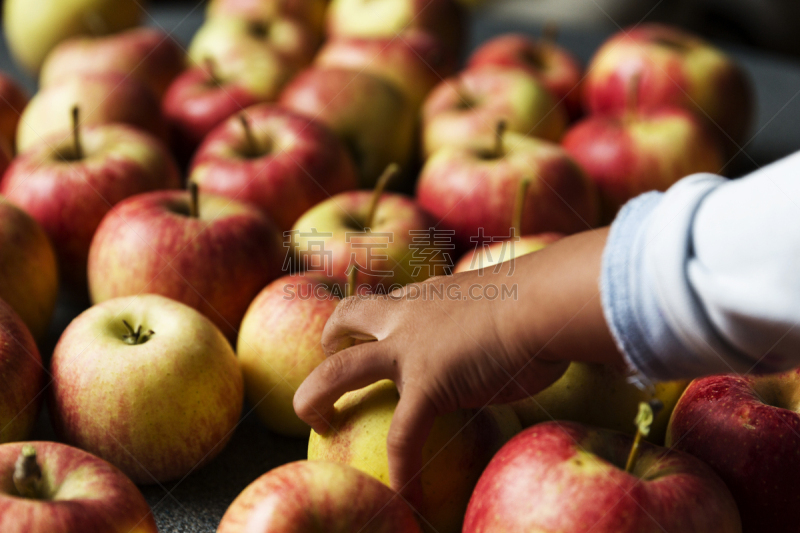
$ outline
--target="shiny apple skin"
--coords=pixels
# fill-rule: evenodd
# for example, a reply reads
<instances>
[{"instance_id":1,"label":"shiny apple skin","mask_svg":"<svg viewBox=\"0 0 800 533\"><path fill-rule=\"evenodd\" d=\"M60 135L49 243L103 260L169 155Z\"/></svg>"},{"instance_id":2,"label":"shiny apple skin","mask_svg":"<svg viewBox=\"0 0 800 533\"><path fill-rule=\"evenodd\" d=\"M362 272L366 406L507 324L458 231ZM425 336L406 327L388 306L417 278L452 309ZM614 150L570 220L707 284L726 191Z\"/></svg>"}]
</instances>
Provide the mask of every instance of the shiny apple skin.
<instances>
[{"instance_id":1,"label":"shiny apple skin","mask_svg":"<svg viewBox=\"0 0 800 533\"><path fill-rule=\"evenodd\" d=\"M330 130L315 121L272 104L263 104L248 108L216 128L208 135L194 157L189 174L189 180L197 183L201 191L221 195L257 206L274 221L281 232L288 231L300 216L315 205L331 196L358 186L355 168L343 144ZM251 156L240 117L246 117L255 140L264 152L258 157Z\"/></svg>"}]
</instances>

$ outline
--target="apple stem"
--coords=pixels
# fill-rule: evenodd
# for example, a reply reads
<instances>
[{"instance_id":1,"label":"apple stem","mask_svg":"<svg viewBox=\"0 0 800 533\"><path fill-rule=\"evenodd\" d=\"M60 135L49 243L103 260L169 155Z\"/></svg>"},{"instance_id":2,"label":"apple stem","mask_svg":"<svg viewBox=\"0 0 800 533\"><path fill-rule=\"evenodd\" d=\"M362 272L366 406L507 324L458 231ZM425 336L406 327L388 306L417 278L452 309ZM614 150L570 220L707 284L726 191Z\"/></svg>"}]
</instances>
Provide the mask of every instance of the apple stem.
<instances>
[{"instance_id":1,"label":"apple stem","mask_svg":"<svg viewBox=\"0 0 800 533\"><path fill-rule=\"evenodd\" d=\"M190 198L189 211L189 216L192 218L199 218L199 188L196 182L190 182L189 185Z\"/></svg>"},{"instance_id":2,"label":"apple stem","mask_svg":"<svg viewBox=\"0 0 800 533\"><path fill-rule=\"evenodd\" d=\"M525 177L520 181L515 201L514 210L512 218L512 237L522 236L522 218L527 192L531 183L530 178Z\"/></svg>"},{"instance_id":3,"label":"apple stem","mask_svg":"<svg viewBox=\"0 0 800 533\"><path fill-rule=\"evenodd\" d=\"M381 197L390 181L400 173L400 167L395 163L388 165L376 183L370 203L368 214L363 225L364 229L371 228L373 224Z\"/></svg>"},{"instance_id":4,"label":"apple stem","mask_svg":"<svg viewBox=\"0 0 800 533\"><path fill-rule=\"evenodd\" d=\"M638 412L634 422L637 427L637 430L626 464L625 470L628 474L632 472L639 454L642 439L649 434L653 422L658 412L663 408L663 404L659 399L654 399L647 402L640 402Z\"/></svg>"},{"instance_id":5,"label":"apple stem","mask_svg":"<svg viewBox=\"0 0 800 533\"><path fill-rule=\"evenodd\" d=\"M504 151L504 147L503 136L507 128L507 123L505 119L500 119L497 124L495 134L495 140L494 155L497 159L502 156Z\"/></svg>"},{"instance_id":6,"label":"apple stem","mask_svg":"<svg viewBox=\"0 0 800 533\"><path fill-rule=\"evenodd\" d=\"M247 155L253 157L259 155L259 150L258 143L254 136L248 120L244 114L240 114L239 119L243 129L247 146Z\"/></svg>"},{"instance_id":7,"label":"apple stem","mask_svg":"<svg viewBox=\"0 0 800 533\"><path fill-rule=\"evenodd\" d=\"M72 107L72 118L73 140L73 145L76 159L83 159L83 150L80 135L80 128L79 124L80 112L78 105Z\"/></svg>"},{"instance_id":8,"label":"apple stem","mask_svg":"<svg viewBox=\"0 0 800 533\"><path fill-rule=\"evenodd\" d=\"M634 121L638 113L638 95L641 78L641 73L637 73L632 75L628 82L624 118L625 122L629 122Z\"/></svg>"},{"instance_id":9,"label":"apple stem","mask_svg":"<svg viewBox=\"0 0 800 533\"><path fill-rule=\"evenodd\" d=\"M18 494L22 497L27 498L36 499L40 498L40 494L42 475L41 469L38 463L36 449L27 443L22 449L16 461L13 476L13 482Z\"/></svg>"},{"instance_id":10,"label":"apple stem","mask_svg":"<svg viewBox=\"0 0 800 533\"><path fill-rule=\"evenodd\" d=\"M128 331L128 334L123 336L123 340L126 344L133 345L138 345L143 344L149 340L155 333L152 329L143 333L141 324L135 330L126 320L122 320L123 323Z\"/></svg>"},{"instance_id":11,"label":"apple stem","mask_svg":"<svg viewBox=\"0 0 800 533\"><path fill-rule=\"evenodd\" d=\"M555 44L557 41L559 33L559 25L554 21L547 21L543 27L541 39L547 44Z\"/></svg>"},{"instance_id":12,"label":"apple stem","mask_svg":"<svg viewBox=\"0 0 800 533\"><path fill-rule=\"evenodd\" d=\"M220 84L216 74L216 65L214 59L210 57L205 57L203 60L203 66L207 73L210 82L216 84Z\"/></svg>"},{"instance_id":13,"label":"apple stem","mask_svg":"<svg viewBox=\"0 0 800 533\"><path fill-rule=\"evenodd\" d=\"M356 292L355 287L357 282L358 268L355 264L348 275L347 284L345 295L347 298L354 296Z\"/></svg>"}]
</instances>

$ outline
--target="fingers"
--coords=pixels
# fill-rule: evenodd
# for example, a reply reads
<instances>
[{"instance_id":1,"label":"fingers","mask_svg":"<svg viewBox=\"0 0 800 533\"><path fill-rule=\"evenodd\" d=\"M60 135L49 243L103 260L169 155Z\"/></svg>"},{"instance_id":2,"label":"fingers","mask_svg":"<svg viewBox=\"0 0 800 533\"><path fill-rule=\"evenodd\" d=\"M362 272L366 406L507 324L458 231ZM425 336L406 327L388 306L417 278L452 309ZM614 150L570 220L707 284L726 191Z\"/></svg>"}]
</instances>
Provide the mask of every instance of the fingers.
<instances>
[{"instance_id":1,"label":"fingers","mask_svg":"<svg viewBox=\"0 0 800 533\"><path fill-rule=\"evenodd\" d=\"M324 352L328 356L350 347L353 339L362 340L380 340L382 331L382 319L390 312L387 308L389 302L385 296L373 296L369 298L357 297L347 298L341 301L327 322L322 335L322 344Z\"/></svg>"},{"instance_id":2,"label":"fingers","mask_svg":"<svg viewBox=\"0 0 800 533\"><path fill-rule=\"evenodd\" d=\"M433 405L421 390L405 387L394 414L387 439L387 448L391 487L401 493L419 512L422 501L422 487L420 474L423 466L422 451L434 422L436 413Z\"/></svg>"},{"instance_id":3,"label":"fingers","mask_svg":"<svg viewBox=\"0 0 800 533\"><path fill-rule=\"evenodd\" d=\"M294 396L293 404L296 414L319 434L324 434L330 427L330 417L333 412L333 404L346 392L362 388L382 379L395 379L396 367L386 352L384 344L376 341L355 346L333 355L321 363L300 386Z\"/></svg>"}]
</instances>

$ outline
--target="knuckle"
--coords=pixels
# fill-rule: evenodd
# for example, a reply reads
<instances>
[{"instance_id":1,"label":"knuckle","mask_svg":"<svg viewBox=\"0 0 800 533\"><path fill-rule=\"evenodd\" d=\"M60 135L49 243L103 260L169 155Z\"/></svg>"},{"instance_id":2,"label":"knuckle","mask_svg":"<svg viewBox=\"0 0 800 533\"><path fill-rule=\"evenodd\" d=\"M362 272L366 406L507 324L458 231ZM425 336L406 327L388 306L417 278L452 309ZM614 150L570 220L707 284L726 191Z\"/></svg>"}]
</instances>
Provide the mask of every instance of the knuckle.
<instances>
[{"instance_id":1,"label":"knuckle","mask_svg":"<svg viewBox=\"0 0 800 533\"><path fill-rule=\"evenodd\" d=\"M332 356L324 361L319 368L319 375L322 383L331 384L339 381L345 373L345 366L341 357L337 356Z\"/></svg>"}]
</instances>

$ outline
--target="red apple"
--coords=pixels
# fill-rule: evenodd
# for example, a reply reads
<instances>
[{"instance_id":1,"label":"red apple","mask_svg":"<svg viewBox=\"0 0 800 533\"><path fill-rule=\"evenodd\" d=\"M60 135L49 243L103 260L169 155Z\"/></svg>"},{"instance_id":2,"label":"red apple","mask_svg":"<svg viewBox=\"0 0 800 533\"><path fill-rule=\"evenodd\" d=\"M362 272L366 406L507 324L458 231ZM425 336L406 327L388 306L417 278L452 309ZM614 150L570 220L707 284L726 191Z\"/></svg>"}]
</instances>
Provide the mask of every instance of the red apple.
<instances>
[{"instance_id":1,"label":"red apple","mask_svg":"<svg viewBox=\"0 0 800 533\"><path fill-rule=\"evenodd\" d=\"M499 264L542 249L563 237L561 233L543 233L518 238L514 240L503 241L481 246L476 246L472 252L467 252L458 262L453 270L455 273L493 267Z\"/></svg>"},{"instance_id":2,"label":"red apple","mask_svg":"<svg viewBox=\"0 0 800 533\"><path fill-rule=\"evenodd\" d=\"M429 157L440 148L448 146L490 150L495 144L495 129L498 121L504 120L508 130L524 135L556 141L560 140L566 126L566 115L564 109L545 86L533 75L521 69L486 66L464 71L456 77L441 82L428 97L422 111L423 152Z\"/></svg>"},{"instance_id":3,"label":"red apple","mask_svg":"<svg viewBox=\"0 0 800 533\"><path fill-rule=\"evenodd\" d=\"M622 31L611 38L597 51L588 68L583 87L584 104L590 113L620 113L626 108L628 87L633 76L641 77L638 95L638 108L643 111L651 111L666 106L680 106L713 123L713 131L724 138L729 148L746 141L754 119L754 96L749 77L734 60L702 39L676 28L658 24L641 24L634 28Z\"/></svg>"},{"instance_id":4,"label":"red apple","mask_svg":"<svg viewBox=\"0 0 800 533\"><path fill-rule=\"evenodd\" d=\"M165 482L183 477L206 464L224 448L238 422L243 402L243 384L238 362L229 343L211 321L190 307L158 295L144 294L138 296L112 299L90 308L72 321L58 341L51 362L52 383L49 407L52 421L59 437L112 463L138 483Z\"/></svg>"},{"instance_id":5,"label":"red apple","mask_svg":"<svg viewBox=\"0 0 800 533\"><path fill-rule=\"evenodd\" d=\"M86 287L86 265L91 239L102 218L115 204L132 195L151 190L178 187L180 178L176 165L159 141L144 133L122 124L108 124L79 128L79 143L56 134L19 155L12 163L0 182L0 192L25 210L39 222L47 233L56 250L61 276L67 285L77 288Z\"/></svg>"},{"instance_id":6,"label":"red apple","mask_svg":"<svg viewBox=\"0 0 800 533\"><path fill-rule=\"evenodd\" d=\"M349 466L325 461L298 461L278 467L263 475L248 486L228 508L217 530L218 533L354 533L421 533L411 509L398 495L377 480Z\"/></svg>"},{"instance_id":7,"label":"red apple","mask_svg":"<svg viewBox=\"0 0 800 533\"><path fill-rule=\"evenodd\" d=\"M28 103L28 97L26 93L15 80L3 73L0 73L0 142L8 145L12 153L15 145L16 133L20 116Z\"/></svg>"},{"instance_id":8,"label":"red apple","mask_svg":"<svg viewBox=\"0 0 800 533\"><path fill-rule=\"evenodd\" d=\"M84 76L67 78L43 89L33 97L21 116L16 139L18 151L23 152L34 146L48 143L54 147L70 138L72 130L69 111L76 106L82 110L81 125L86 126L114 123L124 123L150 133L161 139L166 139L166 128L157 99L147 87L133 78L113 73L103 74L88 74Z\"/></svg>"},{"instance_id":9,"label":"red apple","mask_svg":"<svg viewBox=\"0 0 800 533\"><path fill-rule=\"evenodd\" d=\"M268 215L282 232L290 230L297 219L311 207L333 195L343 191L357 188L356 170L343 144L330 130L315 121L272 104L262 104L247 109L219 126L208 135L194 157L188 179L198 184L201 191L217 194L255 205Z\"/></svg>"},{"instance_id":10,"label":"red apple","mask_svg":"<svg viewBox=\"0 0 800 533\"><path fill-rule=\"evenodd\" d=\"M391 163L397 163L402 166L410 161L414 148L416 118L410 109L410 103L398 88L378 77L365 73L338 68L318 68L314 67L298 75L286 88L280 97L280 104L291 110L304 114L323 123L336 133L350 150L359 172L360 184L365 187L372 187L383 170Z\"/></svg>"},{"instance_id":11,"label":"red apple","mask_svg":"<svg viewBox=\"0 0 800 533\"><path fill-rule=\"evenodd\" d=\"M487 243L508 239L513 225L512 214L520 184L523 179L533 180L526 195L518 235L528 235L546 232L570 234L596 226L598 213L595 189L577 164L560 146L546 141L512 133L501 134L502 140L493 151L453 147L442 148L430 157L423 168L417 186L417 199L421 207L431 213L441 229L454 231L456 242L462 250Z\"/></svg>"},{"instance_id":12,"label":"red apple","mask_svg":"<svg viewBox=\"0 0 800 533\"><path fill-rule=\"evenodd\" d=\"M796 486L800 474L800 403L800 369L775 375L755 376L724 375L704 378L692 382L679 401L671 418L667 434L667 445L696 456L710 465L729 487L739 507L744 531L751 533L762 533L794 530L800 520L800 492Z\"/></svg>"},{"instance_id":13,"label":"red apple","mask_svg":"<svg viewBox=\"0 0 800 533\"><path fill-rule=\"evenodd\" d=\"M546 38L537 40L525 35L511 33L498 36L487 41L474 51L468 61L468 68L475 68L487 65L491 65L503 67L522 68L535 75L566 109L570 118L577 118L581 112L581 95L580 86L583 75L582 67L576 58L567 50L557 45L553 40Z\"/></svg>"},{"instance_id":14,"label":"red apple","mask_svg":"<svg viewBox=\"0 0 800 533\"><path fill-rule=\"evenodd\" d=\"M159 191L133 197L118 205L102 221L91 244L88 272L90 294L94 303L145 292L163 295L183 303L201 312L220 328L229 339L235 340L240 323L250 303L264 286L280 274L285 253L281 245L281 239L270 220L256 208L227 198L203 193L195 205L187 191Z\"/></svg>"},{"instance_id":15,"label":"red apple","mask_svg":"<svg viewBox=\"0 0 800 533\"><path fill-rule=\"evenodd\" d=\"M236 16L254 20L270 20L278 16L288 16L300 20L318 35L322 34L324 23L325 12L328 4L327 0L209 0L206 12L208 18L231 16Z\"/></svg>"},{"instance_id":16,"label":"red apple","mask_svg":"<svg viewBox=\"0 0 800 533\"><path fill-rule=\"evenodd\" d=\"M4 301L0 299L0 374L3 384L0 390L0 443L22 440L28 437L38 416L41 403L41 393L44 382L44 368L40 355L33 337L17 313ZM0 525L2 522L2 503L0 503Z\"/></svg>"},{"instance_id":17,"label":"red apple","mask_svg":"<svg viewBox=\"0 0 800 533\"><path fill-rule=\"evenodd\" d=\"M657 533L665 532L696 533L740 533L742 529L735 502L721 480L704 464L690 455L642 442L638 459L629 474L624 469L633 438L606 430L594 429L572 422L548 422L533 426L514 437L494 457L480 478L468 506L463 533L549 532L568 533Z\"/></svg>"},{"instance_id":18,"label":"red apple","mask_svg":"<svg viewBox=\"0 0 800 533\"><path fill-rule=\"evenodd\" d=\"M31 442L0 445L0 517L0 530L4 533L51 533L104 532L158 533L158 529L149 506L133 482L112 465L86 452L73 447L52 442ZM25 492L32 491L24 497L16 487L17 483Z\"/></svg>"}]
</instances>

